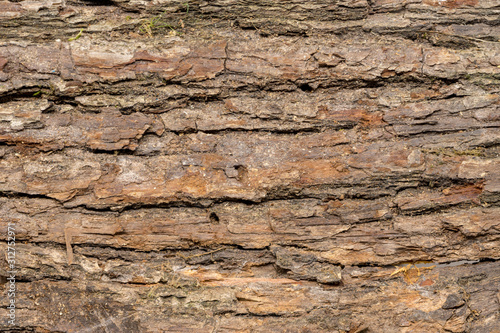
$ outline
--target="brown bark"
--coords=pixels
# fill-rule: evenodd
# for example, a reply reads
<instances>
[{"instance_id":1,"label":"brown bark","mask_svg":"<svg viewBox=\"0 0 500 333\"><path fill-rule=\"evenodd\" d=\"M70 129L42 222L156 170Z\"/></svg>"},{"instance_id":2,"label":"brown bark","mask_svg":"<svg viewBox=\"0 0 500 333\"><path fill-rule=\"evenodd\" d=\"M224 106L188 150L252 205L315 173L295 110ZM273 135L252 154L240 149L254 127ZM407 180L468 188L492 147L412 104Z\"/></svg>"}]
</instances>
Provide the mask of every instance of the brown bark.
<instances>
[{"instance_id":1,"label":"brown bark","mask_svg":"<svg viewBox=\"0 0 500 333\"><path fill-rule=\"evenodd\" d=\"M235 1L54 0L48 1L0 1L0 240L2 244L0 275L9 278L7 256L8 224L16 225L16 326L8 324L8 297L1 298L0 331L10 332L496 332L500 332L500 113L500 52L499 1L486 0Z\"/></svg>"}]
</instances>

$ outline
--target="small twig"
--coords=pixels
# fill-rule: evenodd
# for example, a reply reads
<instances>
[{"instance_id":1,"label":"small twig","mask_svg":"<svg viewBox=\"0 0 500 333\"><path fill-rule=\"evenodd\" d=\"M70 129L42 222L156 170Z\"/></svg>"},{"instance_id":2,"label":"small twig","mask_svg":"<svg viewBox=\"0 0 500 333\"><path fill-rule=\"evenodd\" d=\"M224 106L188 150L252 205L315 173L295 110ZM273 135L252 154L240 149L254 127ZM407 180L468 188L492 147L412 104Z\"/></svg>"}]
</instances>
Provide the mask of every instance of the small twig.
<instances>
[{"instance_id":1,"label":"small twig","mask_svg":"<svg viewBox=\"0 0 500 333\"><path fill-rule=\"evenodd\" d=\"M68 265L71 265L73 261L73 252L71 244L72 234L71 236L72 229L68 228L65 228L64 230L66 246L68 262Z\"/></svg>"},{"instance_id":2,"label":"small twig","mask_svg":"<svg viewBox=\"0 0 500 333\"><path fill-rule=\"evenodd\" d=\"M82 33L84 30L83 28L79 30L81 31L74 37L68 39L68 41L73 41L79 39L81 37Z\"/></svg>"},{"instance_id":3,"label":"small twig","mask_svg":"<svg viewBox=\"0 0 500 333\"><path fill-rule=\"evenodd\" d=\"M429 267L422 267L420 268L416 266L417 264L418 263L414 262L406 265L407 266L402 266L398 268L393 272L390 275L391 277L399 273L403 274L406 280L409 280L410 283L414 283L411 280L409 272L413 269L415 269L417 273L417 279L423 274L420 270L430 270L434 269L437 265L433 265Z\"/></svg>"},{"instance_id":4,"label":"small twig","mask_svg":"<svg viewBox=\"0 0 500 333\"><path fill-rule=\"evenodd\" d=\"M481 315L481 311L476 310L471 307L469 302L470 300L470 295L463 287L459 286L463 294L463 298L465 303L467 307L471 312L472 318L472 320L476 320Z\"/></svg>"},{"instance_id":5,"label":"small twig","mask_svg":"<svg viewBox=\"0 0 500 333\"><path fill-rule=\"evenodd\" d=\"M154 292L158 289L158 285L154 286L153 286L148 293L146 297L146 298L150 299L148 298L154 298Z\"/></svg>"},{"instance_id":6,"label":"small twig","mask_svg":"<svg viewBox=\"0 0 500 333\"><path fill-rule=\"evenodd\" d=\"M405 273L410 269L413 264L408 264L408 265L397 268L395 271L390 274L390 276L393 276L401 272Z\"/></svg>"}]
</instances>

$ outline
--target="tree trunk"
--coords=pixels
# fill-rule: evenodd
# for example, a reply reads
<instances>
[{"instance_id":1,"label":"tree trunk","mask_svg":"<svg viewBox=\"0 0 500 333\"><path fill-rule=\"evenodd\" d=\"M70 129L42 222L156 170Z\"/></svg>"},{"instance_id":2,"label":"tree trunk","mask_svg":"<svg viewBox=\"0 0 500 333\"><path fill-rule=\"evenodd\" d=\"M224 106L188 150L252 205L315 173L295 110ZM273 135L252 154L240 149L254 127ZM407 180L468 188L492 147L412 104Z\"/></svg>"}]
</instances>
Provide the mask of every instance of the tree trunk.
<instances>
[{"instance_id":1,"label":"tree trunk","mask_svg":"<svg viewBox=\"0 0 500 333\"><path fill-rule=\"evenodd\" d=\"M0 274L5 285L0 312L0 331L10 332L500 332L500 41L499 0L386 0L288 1L66 0L26 1L0 1L0 225L2 250Z\"/></svg>"}]
</instances>

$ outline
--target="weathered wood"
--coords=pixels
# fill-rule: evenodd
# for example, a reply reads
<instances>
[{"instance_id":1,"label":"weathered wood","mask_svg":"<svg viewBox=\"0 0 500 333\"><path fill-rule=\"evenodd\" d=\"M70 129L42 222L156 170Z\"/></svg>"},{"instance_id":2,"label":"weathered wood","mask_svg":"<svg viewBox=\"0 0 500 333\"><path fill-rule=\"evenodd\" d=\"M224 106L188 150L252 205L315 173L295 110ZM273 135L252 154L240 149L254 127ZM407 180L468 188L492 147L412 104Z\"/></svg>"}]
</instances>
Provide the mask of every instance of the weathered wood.
<instances>
[{"instance_id":1,"label":"weathered wood","mask_svg":"<svg viewBox=\"0 0 500 333\"><path fill-rule=\"evenodd\" d=\"M259 1L170 1L118 0L111 1L53 0L49 1L0 1L0 242L7 248L9 222L16 228L16 326L8 325L8 297L1 298L0 331L14 332L500 332L500 54L499 1L486 0ZM0 259L2 282L9 276L7 251Z\"/></svg>"}]
</instances>

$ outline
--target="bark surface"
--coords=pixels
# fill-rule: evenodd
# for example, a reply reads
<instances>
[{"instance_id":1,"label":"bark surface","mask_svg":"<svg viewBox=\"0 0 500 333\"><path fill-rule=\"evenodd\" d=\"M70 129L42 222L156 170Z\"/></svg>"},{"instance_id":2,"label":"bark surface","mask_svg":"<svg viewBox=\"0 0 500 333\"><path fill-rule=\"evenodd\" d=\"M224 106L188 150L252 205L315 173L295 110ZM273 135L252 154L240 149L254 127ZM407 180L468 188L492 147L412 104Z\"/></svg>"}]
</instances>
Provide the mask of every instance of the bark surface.
<instances>
[{"instance_id":1,"label":"bark surface","mask_svg":"<svg viewBox=\"0 0 500 333\"><path fill-rule=\"evenodd\" d=\"M7 332L458 332L500 332L500 0L363 0L311 1L218 0L0 1L0 240L2 247L0 274L4 283L9 275L6 251L9 222L16 225L16 326L8 325L8 297L1 298L0 330Z\"/></svg>"}]
</instances>

